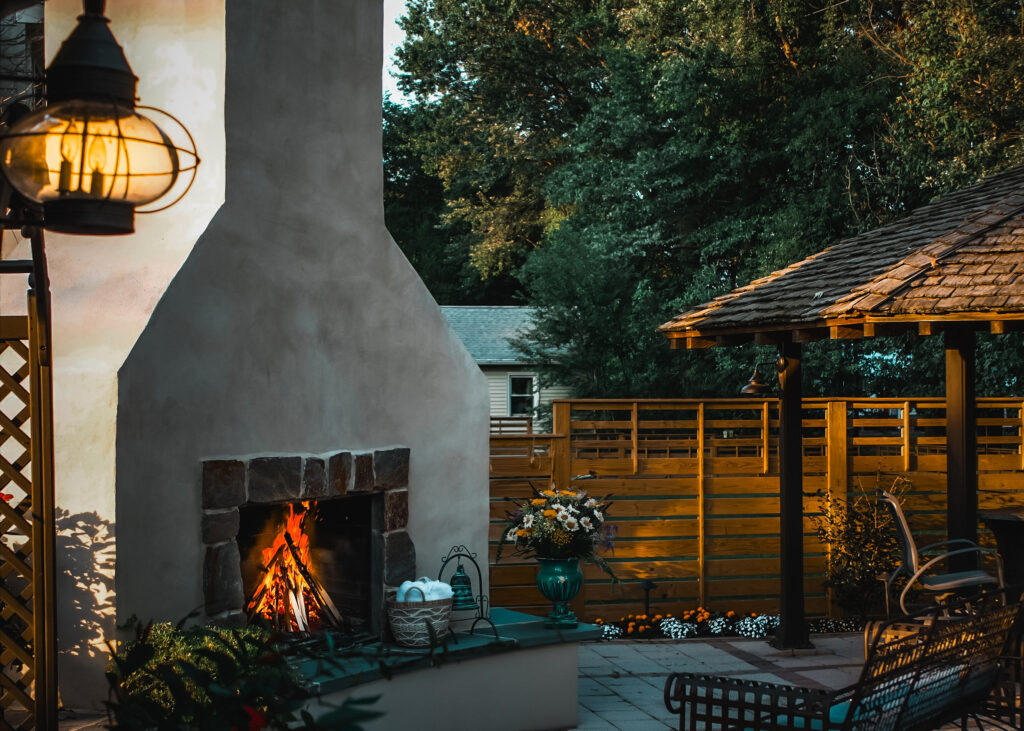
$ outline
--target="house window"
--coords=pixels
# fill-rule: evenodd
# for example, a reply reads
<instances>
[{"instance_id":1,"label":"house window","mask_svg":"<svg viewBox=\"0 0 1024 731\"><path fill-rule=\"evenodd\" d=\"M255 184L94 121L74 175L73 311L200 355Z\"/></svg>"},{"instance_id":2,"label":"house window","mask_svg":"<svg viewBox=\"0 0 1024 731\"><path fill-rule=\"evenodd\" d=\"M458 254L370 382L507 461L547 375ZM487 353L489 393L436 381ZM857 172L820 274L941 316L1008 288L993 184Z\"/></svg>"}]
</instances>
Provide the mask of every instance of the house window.
<instances>
[{"instance_id":1,"label":"house window","mask_svg":"<svg viewBox=\"0 0 1024 731\"><path fill-rule=\"evenodd\" d=\"M508 403L510 416L533 416L538 403L539 394L536 389L535 377L531 375L510 375L508 382Z\"/></svg>"}]
</instances>

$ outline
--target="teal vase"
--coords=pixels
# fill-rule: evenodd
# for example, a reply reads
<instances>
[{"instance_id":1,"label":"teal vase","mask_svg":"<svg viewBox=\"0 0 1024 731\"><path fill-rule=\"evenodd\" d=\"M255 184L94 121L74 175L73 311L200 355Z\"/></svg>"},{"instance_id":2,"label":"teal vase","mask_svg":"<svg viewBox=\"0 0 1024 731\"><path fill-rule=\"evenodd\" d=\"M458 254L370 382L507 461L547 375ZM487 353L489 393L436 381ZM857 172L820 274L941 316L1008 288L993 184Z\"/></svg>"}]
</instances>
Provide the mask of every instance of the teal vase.
<instances>
[{"instance_id":1,"label":"teal vase","mask_svg":"<svg viewBox=\"0 0 1024 731\"><path fill-rule=\"evenodd\" d=\"M542 595L553 603L553 610L544 621L547 628L575 628L579 621L567 605L578 593L582 585L583 578L578 558L567 558L563 559L538 557L537 560L540 565L536 580L537 586Z\"/></svg>"}]
</instances>

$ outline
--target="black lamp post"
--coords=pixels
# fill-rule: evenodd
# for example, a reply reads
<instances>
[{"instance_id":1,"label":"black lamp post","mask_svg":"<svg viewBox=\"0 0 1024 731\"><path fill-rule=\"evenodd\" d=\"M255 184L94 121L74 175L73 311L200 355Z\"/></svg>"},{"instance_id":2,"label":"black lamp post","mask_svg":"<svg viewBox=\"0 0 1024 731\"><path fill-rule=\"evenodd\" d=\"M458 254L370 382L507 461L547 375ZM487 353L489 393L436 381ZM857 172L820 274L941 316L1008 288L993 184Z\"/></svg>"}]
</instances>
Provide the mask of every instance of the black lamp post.
<instances>
[{"instance_id":1,"label":"black lamp post","mask_svg":"<svg viewBox=\"0 0 1024 731\"><path fill-rule=\"evenodd\" d=\"M49 230L71 234L104 235L133 233L135 210L168 194L183 173L190 173L189 187L199 161L191 134L169 114L154 109L174 121L184 133L188 147L180 147L153 121L138 113L135 101L137 79L109 28L102 0L83 0L84 11L72 33L64 41L46 72L46 106L18 118L0 138L0 170L10 185L28 202L27 208L39 217L34 222Z\"/></svg>"}]
</instances>

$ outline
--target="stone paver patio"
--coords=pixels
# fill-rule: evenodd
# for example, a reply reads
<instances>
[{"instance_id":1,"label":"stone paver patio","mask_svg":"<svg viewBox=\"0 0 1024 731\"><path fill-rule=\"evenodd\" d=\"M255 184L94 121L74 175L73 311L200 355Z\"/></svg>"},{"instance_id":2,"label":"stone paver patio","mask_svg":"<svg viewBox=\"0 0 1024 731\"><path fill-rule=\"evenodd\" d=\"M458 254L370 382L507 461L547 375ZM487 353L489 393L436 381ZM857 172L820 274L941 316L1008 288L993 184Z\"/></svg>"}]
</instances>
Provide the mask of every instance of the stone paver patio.
<instances>
[{"instance_id":1,"label":"stone paver patio","mask_svg":"<svg viewBox=\"0 0 1024 731\"><path fill-rule=\"evenodd\" d=\"M863 663L863 636L858 634L816 636L814 650L779 652L762 640L732 638L678 641L587 643L579 647L579 694L578 731L661 731L678 727L678 718L664 707L663 690L666 677L673 671L703 672L752 680L834 689L843 687L855 681Z\"/></svg>"}]
</instances>

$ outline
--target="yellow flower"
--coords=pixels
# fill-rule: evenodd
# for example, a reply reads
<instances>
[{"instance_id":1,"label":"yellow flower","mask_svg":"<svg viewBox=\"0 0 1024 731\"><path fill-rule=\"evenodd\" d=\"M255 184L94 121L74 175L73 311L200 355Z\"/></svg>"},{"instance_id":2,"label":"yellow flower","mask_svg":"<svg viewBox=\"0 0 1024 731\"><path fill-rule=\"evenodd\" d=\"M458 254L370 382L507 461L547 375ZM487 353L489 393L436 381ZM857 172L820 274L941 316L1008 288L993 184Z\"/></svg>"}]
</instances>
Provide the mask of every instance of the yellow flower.
<instances>
[{"instance_id":1,"label":"yellow flower","mask_svg":"<svg viewBox=\"0 0 1024 731\"><path fill-rule=\"evenodd\" d=\"M517 531L517 536L520 537L524 537L530 534L530 531L528 531L524 529L520 529L518 530Z\"/></svg>"},{"instance_id":2,"label":"yellow flower","mask_svg":"<svg viewBox=\"0 0 1024 731\"><path fill-rule=\"evenodd\" d=\"M548 501L542 498L536 498L538 499L533 499L529 502L535 506L541 506L546 504L547 502Z\"/></svg>"},{"instance_id":3,"label":"yellow flower","mask_svg":"<svg viewBox=\"0 0 1024 731\"><path fill-rule=\"evenodd\" d=\"M545 490L540 492L541 495L548 497L555 497L556 495L555 491L549 490Z\"/></svg>"},{"instance_id":4,"label":"yellow flower","mask_svg":"<svg viewBox=\"0 0 1024 731\"><path fill-rule=\"evenodd\" d=\"M547 509L542 511L542 515L546 518L552 519L556 517L557 511L551 509Z\"/></svg>"}]
</instances>

